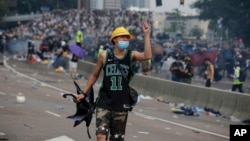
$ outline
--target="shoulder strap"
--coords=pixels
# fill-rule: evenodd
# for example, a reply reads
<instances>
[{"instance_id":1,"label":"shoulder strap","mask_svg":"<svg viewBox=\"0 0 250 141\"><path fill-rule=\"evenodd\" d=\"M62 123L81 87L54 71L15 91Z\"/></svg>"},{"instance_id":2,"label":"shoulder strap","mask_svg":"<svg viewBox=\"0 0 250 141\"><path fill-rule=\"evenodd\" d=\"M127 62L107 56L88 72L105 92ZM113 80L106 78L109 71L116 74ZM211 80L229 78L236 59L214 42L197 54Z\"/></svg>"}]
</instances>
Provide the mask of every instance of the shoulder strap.
<instances>
[{"instance_id":1,"label":"shoulder strap","mask_svg":"<svg viewBox=\"0 0 250 141\"><path fill-rule=\"evenodd\" d=\"M118 61L116 57L114 55L112 50L108 49L107 48L108 54L109 52L112 59L113 59L118 68L118 69L122 75L123 77L126 81L128 84L128 80L126 74L120 66Z\"/></svg>"}]
</instances>

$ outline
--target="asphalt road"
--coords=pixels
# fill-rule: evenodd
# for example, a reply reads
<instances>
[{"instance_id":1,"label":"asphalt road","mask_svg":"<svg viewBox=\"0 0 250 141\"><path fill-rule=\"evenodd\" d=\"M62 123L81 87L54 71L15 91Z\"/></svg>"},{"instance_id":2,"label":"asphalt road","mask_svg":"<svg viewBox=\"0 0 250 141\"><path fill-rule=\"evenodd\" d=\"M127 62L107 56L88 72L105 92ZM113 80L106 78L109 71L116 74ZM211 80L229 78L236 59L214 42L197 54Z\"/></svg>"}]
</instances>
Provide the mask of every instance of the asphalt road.
<instances>
[{"instance_id":1,"label":"asphalt road","mask_svg":"<svg viewBox=\"0 0 250 141\"><path fill-rule=\"evenodd\" d=\"M69 76L62 73L55 73L53 69L39 63L32 63L24 61L11 60L7 61L7 66L0 66L0 136L0 140L21 141L77 141L96 140L95 133L95 118L93 118L90 128L91 139L88 139L86 128L84 123L74 128L73 127L74 122L66 117L75 113L75 104L69 99L65 99L60 95L65 92L75 92L74 86ZM171 104L159 102L153 98L153 99L142 98L136 106L129 114L125 139L128 141L229 141L229 124L239 124L226 118L218 117L213 117L202 114L199 116L187 116L171 112ZM26 98L26 102L23 104L18 104L16 101L16 95L21 92ZM76 81L83 87L86 82L86 79L80 79ZM98 81L94 87L96 94L100 84Z\"/></svg>"}]
</instances>

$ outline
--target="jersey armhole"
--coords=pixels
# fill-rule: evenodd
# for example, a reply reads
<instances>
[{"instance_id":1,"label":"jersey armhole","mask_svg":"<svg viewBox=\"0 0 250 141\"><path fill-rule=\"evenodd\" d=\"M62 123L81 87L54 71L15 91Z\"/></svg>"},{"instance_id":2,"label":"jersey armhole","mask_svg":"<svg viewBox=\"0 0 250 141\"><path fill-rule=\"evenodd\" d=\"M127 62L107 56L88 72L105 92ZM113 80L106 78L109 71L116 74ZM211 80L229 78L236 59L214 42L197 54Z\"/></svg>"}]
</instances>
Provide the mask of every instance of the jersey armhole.
<instances>
[{"instance_id":1,"label":"jersey armhole","mask_svg":"<svg viewBox=\"0 0 250 141\"><path fill-rule=\"evenodd\" d=\"M102 68L104 68L107 62L108 57L109 53L108 52L110 51L106 50L106 55L104 60L105 60Z\"/></svg>"},{"instance_id":2,"label":"jersey armhole","mask_svg":"<svg viewBox=\"0 0 250 141\"><path fill-rule=\"evenodd\" d=\"M134 61L133 60L132 50L127 50L129 51L128 54L129 52L130 64L130 69L132 73L132 75L129 79L129 83L135 74L135 71L133 65Z\"/></svg>"}]
</instances>

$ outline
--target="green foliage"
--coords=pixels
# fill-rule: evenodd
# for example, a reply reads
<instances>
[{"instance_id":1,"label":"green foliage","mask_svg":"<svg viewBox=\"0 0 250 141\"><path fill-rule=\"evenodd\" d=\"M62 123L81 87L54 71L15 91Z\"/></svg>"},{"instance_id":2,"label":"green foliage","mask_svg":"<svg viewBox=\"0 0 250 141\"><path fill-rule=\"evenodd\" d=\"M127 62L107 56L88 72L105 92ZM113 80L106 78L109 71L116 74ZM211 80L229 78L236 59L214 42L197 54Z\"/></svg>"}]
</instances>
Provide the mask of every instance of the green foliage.
<instances>
[{"instance_id":1,"label":"green foliage","mask_svg":"<svg viewBox=\"0 0 250 141\"><path fill-rule=\"evenodd\" d=\"M181 32L179 33L184 34L185 30L185 20L181 15L181 11L180 13L179 9L174 9L172 14L171 16L173 20L172 21L170 24L170 27L166 29L166 32Z\"/></svg>"},{"instance_id":2,"label":"green foliage","mask_svg":"<svg viewBox=\"0 0 250 141\"><path fill-rule=\"evenodd\" d=\"M0 0L0 18L1 18L6 14L7 10L7 5L5 1L6 0Z\"/></svg>"},{"instance_id":3,"label":"green foliage","mask_svg":"<svg viewBox=\"0 0 250 141\"><path fill-rule=\"evenodd\" d=\"M221 20L221 24L223 28L224 29L228 30L230 34L233 34L230 36L236 36L234 37L240 38L242 37L245 44L250 45L250 16L250 1L248 0L199 0L194 3L192 7L198 9L200 14L199 18L205 20L212 20L213 23L209 27L212 28L216 29L214 25L220 18Z\"/></svg>"},{"instance_id":4,"label":"green foliage","mask_svg":"<svg viewBox=\"0 0 250 141\"><path fill-rule=\"evenodd\" d=\"M196 25L196 26L193 27L190 32L191 36L193 36L197 38L197 39L201 39L200 38L203 34L203 30Z\"/></svg>"},{"instance_id":5,"label":"green foliage","mask_svg":"<svg viewBox=\"0 0 250 141\"><path fill-rule=\"evenodd\" d=\"M40 11L40 8L44 6L50 8L50 10L61 9L68 9L77 8L77 0L18 0L18 11L20 14L24 14L32 12Z\"/></svg>"},{"instance_id":6,"label":"green foliage","mask_svg":"<svg viewBox=\"0 0 250 141\"><path fill-rule=\"evenodd\" d=\"M8 11L7 8L6 2L4 0L0 0L0 28L4 28L6 26L5 23L2 22L2 18L7 12Z\"/></svg>"}]
</instances>

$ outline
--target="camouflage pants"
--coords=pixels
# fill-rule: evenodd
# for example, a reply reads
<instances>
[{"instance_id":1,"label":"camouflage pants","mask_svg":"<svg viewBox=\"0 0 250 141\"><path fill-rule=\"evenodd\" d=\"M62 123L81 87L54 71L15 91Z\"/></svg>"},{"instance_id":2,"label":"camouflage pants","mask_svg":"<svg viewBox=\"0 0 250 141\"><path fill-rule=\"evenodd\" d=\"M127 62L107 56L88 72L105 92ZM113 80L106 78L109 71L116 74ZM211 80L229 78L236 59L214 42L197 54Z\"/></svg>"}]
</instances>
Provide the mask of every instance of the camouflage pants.
<instances>
[{"instance_id":1,"label":"camouflage pants","mask_svg":"<svg viewBox=\"0 0 250 141\"><path fill-rule=\"evenodd\" d=\"M110 134L109 140L112 141L124 141L126 127L128 112L126 111L111 111L106 109L100 108L96 108L96 134L104 134L108 137L109 132Z\"/></svg>"}]
</instances>

